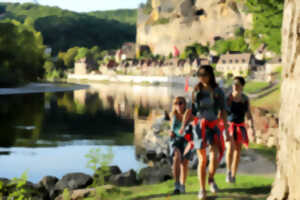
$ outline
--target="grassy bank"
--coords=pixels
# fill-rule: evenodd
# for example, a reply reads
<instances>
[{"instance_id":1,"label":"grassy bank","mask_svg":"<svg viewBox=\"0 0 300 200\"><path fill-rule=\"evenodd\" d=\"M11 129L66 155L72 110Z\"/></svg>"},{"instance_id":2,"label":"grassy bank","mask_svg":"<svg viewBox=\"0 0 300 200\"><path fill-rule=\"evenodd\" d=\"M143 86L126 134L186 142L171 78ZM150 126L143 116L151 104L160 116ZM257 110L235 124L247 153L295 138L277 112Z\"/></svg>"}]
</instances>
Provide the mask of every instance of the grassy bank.
<instances>
[{"instance_id":1,"label":"grassy bank","mask_svg":"<svg viewBox=\"0 0 300 200\"><path fill-rule=\"evenodd\" d=\"M247 83L244 88L244 91L247 93L255 93L262 90L263 89L269 86L269 83L267 82L259 82L253 81L251 82L247 82Z\"/></svg>"},{"instance_id":2,"label":"grassy bank","mask_svg":"<svg viewBox=\"0 0 300 200\"><path fill-rule=\"evenodd\" d=\"M131 187L122 187L118 193L110 194L104 199L139 200L196 200L199 188L198 180L197 176L189 176L187 181L186 188L186 194L175 196L171 195L173 188L174 183L173 180L168 181L164 183L151 185L146 185ZM260 176L238 175L236 184L229 184L225 183L225 174L217 174L216 179L221 191L217 194L212 194L208 191L208 199L249 199L262 199L260 200L266 199L270 192L271 186L273 179Z\"/></svg>"},{"instance_id":3,"label":"grassy bank","mask_svg":"<svg viewBox=\"0 0 300 200\"><path fill-rule=\"evenodd\" d=\"M258 99L252 100L252 106L265 108L266 109L274 113L279 113L280 105L280 86L278 86L274 91L267 95L263 97Z\"/></svg>"}]
</instances>

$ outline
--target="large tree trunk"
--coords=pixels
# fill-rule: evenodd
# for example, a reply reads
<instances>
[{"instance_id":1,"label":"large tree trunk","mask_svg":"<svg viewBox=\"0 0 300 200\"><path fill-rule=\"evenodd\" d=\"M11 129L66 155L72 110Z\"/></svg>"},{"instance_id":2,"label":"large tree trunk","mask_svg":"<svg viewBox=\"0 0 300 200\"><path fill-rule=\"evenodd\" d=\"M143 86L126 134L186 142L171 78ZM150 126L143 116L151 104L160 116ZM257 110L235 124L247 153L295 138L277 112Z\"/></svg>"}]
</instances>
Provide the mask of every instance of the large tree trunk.
<instances>
[{"instance_id":1,"label":"large tree trunk","mask_svg":"<svg viewBox=\"0 0 300 200\"><path fill-rule=\"evenodd\" d=\"M281 108L279 118L280 116L280 132L278 137L279 145L277 156L277 173L271 194L268 200L278 200L287 199L296 200L300 199L300 122L300 0L285 0L284 14L282 32L282 44L283 74L283 81L281 89Z\"/></svg>"}]
</instances>

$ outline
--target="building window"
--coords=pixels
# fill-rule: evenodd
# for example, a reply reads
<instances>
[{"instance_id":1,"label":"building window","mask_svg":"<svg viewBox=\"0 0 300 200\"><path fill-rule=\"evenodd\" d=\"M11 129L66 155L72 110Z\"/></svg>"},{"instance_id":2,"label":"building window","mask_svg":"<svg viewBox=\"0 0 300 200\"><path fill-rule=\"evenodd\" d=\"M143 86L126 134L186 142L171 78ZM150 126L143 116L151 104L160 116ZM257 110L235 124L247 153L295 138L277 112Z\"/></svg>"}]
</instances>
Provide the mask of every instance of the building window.
<instances>
[{"instance_id":1,"label":"building window","mask_svg":"<svg viewBox=\"0 0 300 200\"><path fill-rule=\"evenodd\" d=\"M222 63L225 64L226 64L226 60L222 60Z\"/></svg>"},{"instance_id":2,"label":"building window","mask_svg":"<svg viewBox=\"0 0 300 200\"><path fill-rule=\"evenodd\" d=\"M239 62L237 58L235 61L237 64Z\"/></svg>"},{"instance_id":3,"label":"building window","mask_svg":"<svg viewBox=\"0 0 300 200\"><path fill-rule=\"evenodd\" d=\"M230 59L229 62L232 63L232 59Z\"/></svg>"},{"instance_id":4,"label":"building window","mask_svg":"<svg viewBox=\"0 0 300 200\"><path fill-rule=\"evenodd\" d=\"M245 59L242 59L242 63L245 63L246 62Z\"/></svg>"}]
</instances>

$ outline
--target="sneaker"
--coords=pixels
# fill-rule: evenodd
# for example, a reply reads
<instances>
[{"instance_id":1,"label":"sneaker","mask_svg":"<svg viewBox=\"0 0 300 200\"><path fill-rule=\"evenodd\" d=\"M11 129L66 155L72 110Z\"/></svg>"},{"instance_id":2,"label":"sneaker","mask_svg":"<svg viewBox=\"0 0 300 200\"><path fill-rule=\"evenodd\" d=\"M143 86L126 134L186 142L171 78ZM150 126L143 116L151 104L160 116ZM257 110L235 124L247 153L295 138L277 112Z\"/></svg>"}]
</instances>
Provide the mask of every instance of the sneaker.
<instances>
[{"instance_id":1,"label":"sneaker","mask_svg":"<svg viewBox=\"0 0 300 200\"><path fill-rule=\"evenodd\" d=\"M217 185L214 181L214 180L210 181L209 180L210 191L213 193L217 193L219 190Z\"/></svg>"},{"instance_id":2,"label":"sneaker","mask_svg":"<svg viewBox=\"0 0 300 200\"><path fill-rule=\"evenodd\" d=\"M231 177L231 183L235 184L236 182L236 178L235 177Z\"/></svg>"},{"instance_id":3,"label":"sneaker","mask_svg":"<svg viewBox=\"0 0 300 200\"><path fill-rule=\"evenodd\" d=\"M180 194L180 190L178 189L174 189L173 194L174 195L179 195Z\"/></svg>"},{"instance_id":4,"label":"sneaker","mask_svg":"<svg viewBox=\"0 0 300 200\"><path fill-rule=\"evenodd\" d=\"M173 195L177 195L180 194L180 184L179 183L175 183L175 188L173 192Z\"/></svg>"},{"instance_id":5,"label":"sneaker","mask_svg":"<svg viewBox=\"0 0 300 200\"><path fill-rule=\"evenodd\" d=\"M203 200L207 199L206 198L206 191L204 190L200 190L198 193L198 199Z\"/></svg>"},{"instance_id":6,"label":"sneaker","mask_svg":"<svg viewBox=\"0 0 300 200\"><path fill-rule=\"evenodd\" d=\"M180 185L180 189L178 190L180 190L180 194L184 194L185 192L185 185Z\"/></svg>"},{"instance_id":7,"label":"sneaker","mask_svg":"<svg viewBox=\"0 0 300 200\"><path fill-rule=\"evenodd\" d=\"M228 171L226 177L226 181L227 183L231 183L232 180L231 171Z\"/></svg>"}]
</instances>

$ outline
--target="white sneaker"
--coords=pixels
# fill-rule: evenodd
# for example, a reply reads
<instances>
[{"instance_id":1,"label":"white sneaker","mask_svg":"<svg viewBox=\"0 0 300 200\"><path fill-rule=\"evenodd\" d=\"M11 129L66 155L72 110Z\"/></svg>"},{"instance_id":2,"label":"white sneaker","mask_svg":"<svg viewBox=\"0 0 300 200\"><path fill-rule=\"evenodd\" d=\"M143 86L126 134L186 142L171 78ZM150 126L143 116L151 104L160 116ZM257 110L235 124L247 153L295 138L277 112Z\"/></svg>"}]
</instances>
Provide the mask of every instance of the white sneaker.
<instances>
[{"instance_id":1,"label":"white sneaker","mask_svg":"<svg viewBox=\"0 0 300 200\"><path fill-rule=\"evenodd\" d=\"M226 177L226 181L227 183L231 183L232 181L231 171L228 171Z\"/></svg>"},{"instance_id":2,"label":"white sneaker","mask_svg":"<svg viewBox=\"0 0 300 200\"><path fill-rule=\"evenodd\" d=\"M217 193L219 190L217 184L213 181L209 183L210 187L210 191L213 193Z\"/></svg>"},{"instance_id":3,"label":"white sneaker","mask_svg":"<svg viewBox=\"0 0 300 200\"><path fill-rule=\"evenodd\" d=\"M206 191L204 190L200 190L198 193L198 199L203 200L207 199L206 198Z\"/></svg>"}]
</instances>

